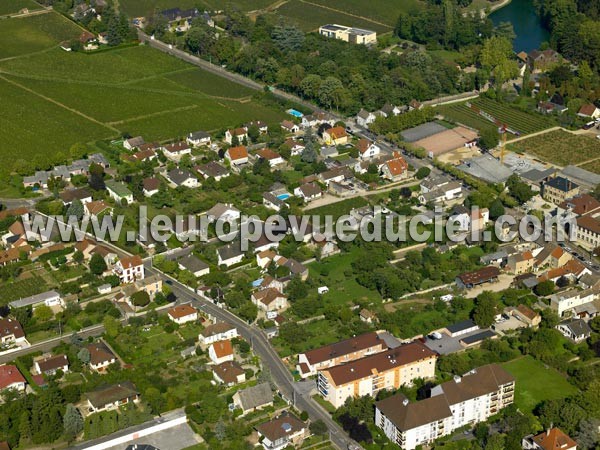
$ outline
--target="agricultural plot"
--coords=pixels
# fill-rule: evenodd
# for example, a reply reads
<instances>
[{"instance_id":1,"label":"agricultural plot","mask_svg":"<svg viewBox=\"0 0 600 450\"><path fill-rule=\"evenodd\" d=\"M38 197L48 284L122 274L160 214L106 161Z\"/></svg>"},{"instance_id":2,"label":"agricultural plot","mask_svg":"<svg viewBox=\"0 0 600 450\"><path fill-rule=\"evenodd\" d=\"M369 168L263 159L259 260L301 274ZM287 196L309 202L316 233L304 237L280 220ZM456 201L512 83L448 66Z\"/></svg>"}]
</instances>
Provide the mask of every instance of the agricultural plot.
<instances>
[{"instance_id":1,"label":"agricultural plot","mask_svg":"<svg viewBox=\"0 0 600 450\"><path fill-rule=\"evenodd\" d=\"M480 98L472 102L472 104L523 135L534 133L554 126L555 124L551 118L536 114L523 111L506 104L501 104L490 99ZM448 105L440 107L440 111L449 119L482 131L486 129L496 129L497 127L492 123L467 106L465 102L460 104ZM509 139L513 136L509 134Z\"/></svg>"},{"instance_id":2,"label":"agricultural plot","mask_svg":"<svg viewBox=\"0 0 600 450\"><path fill-rule=\"evenodd\" d=\"M41 7L39 4L32 0L3 0L0 4L0 15L6 15L13 14L17 13L23 9L27 9L31 11L40 9Z\"/></svg>"},{"instance_id":3,"label":"agricultural plot","mask_svg":"<svg viewBox=\"0 0 600 450\"><path fill-rule=\"evenodd\" d=\"M62 41L75 38L81 33L81 29L72 22L56 13L55 12L26 17L5 19L0 21L0 60L43 50L56 46ZM0 2L0 8L4 7L4 0Z\"/></svg>"},{"instance_id":4,"label":"agricultural plot","mask_svg":"<svg viewBox=\"0 0 600 450\"><path fill-rule=\"evenodd\" d=\"M376 2L366 2L363 0L310 0L311 2L354 15L386 24L391 27L395 26L397 19L401 12L409 13L414 12L422 8L424 3L418 0L403 0L401 3L396 0L380 0Z\"/></svg>"},{"instance_id":5,"label":"agricultural plot","mask_svg":"<svg viewBox=\"0 0 600 450\"><path fill-rule=\"evenodd\" d=\"M144 135L147 139L164 140L176 138L198 129L213 131L227 126L232 127L250 120L261 120L271 123L280 121L285 113L252 100L253 91L203 71L172 57L146 46L137 46L96 53L65 52L57 48L41 53L0 61L0 101L3 106L0 117L4 126L0 128L0 175L6 176L13 170L18 159L33 162L32 166L46 168L49 164L65 160L72 144L116 137L124 132ZM37 123L44 123L45 127L31 127Z\"/></svg>"},{"instance_id":6,"label":"agricultural plot","mask_svg":"<svg viewBox=\"0 0 600 450\"><path fill-rule=\"evenodd\" d=\"M119 4L121 9L130 17L147 16L157 10L159 11L172 8L178 7L184 10L193 8L204 9L211 11L223 9L224 3L219 0L120 0ZM265 8L275 1L273 0L232 0L225 3L243 11L250 11Z\"/></svg>"},{"instance_id":7,"label":"agricultural plot","mask_svg":"<svg viewBox=\"0 0 600 450\"><path fill-rule=\"evenodd\" d=\"M512 150L530 153L544 160L561 166L565 166L571 164L579 164L596 158L600 158L600 140L596 139L591 136L573 134L563 130L558 130L536 136L516 142L510 146ZM588 165L582 165L582 168L599 173L600 165L595 162Z\"/></svg>"},{"instance_id":8,"label":"agricultural plot","mask_svg":"<svg viewBox=\"0 0 600 450\"><path fill-rule=\"evenodd\" d=\"M342 12L324 8L313 4L305 3L300 0L293 0L284 4L275 11L280 15L288 18L304 31L315 31L322 25L329 23L338 23L350 26L369 29L381 33L389 32L393 28L381 24L349 15Z\"/></svg>"},{"instance_id":9,"label":"agricultural plot","mask_svg":"<svg viewBox=\"0 0 600 450\"><path fill-rule=\"evenodd\" d=\"M600 174L600 159L598 159L580 166L582 169L587 170L594 173Z\"/></svg>"}]
</instances>

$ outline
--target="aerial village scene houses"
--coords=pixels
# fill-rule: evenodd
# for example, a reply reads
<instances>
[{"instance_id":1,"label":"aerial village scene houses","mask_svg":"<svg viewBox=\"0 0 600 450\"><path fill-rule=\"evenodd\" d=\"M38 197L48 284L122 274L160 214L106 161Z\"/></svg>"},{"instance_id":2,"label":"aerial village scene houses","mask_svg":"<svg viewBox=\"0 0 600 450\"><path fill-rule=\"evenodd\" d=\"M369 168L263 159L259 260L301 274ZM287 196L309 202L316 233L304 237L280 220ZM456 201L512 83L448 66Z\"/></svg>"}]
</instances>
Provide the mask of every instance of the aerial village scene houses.
<instances>
[{"instance_id":1,"label":"aerial village scene houses","mask_svg":"<svg viewBox=\"0 0 600 450\"><path fill-rule=\"evenodd\" d=\"M371 2L212 2L109 0L0 1L0 77L3 119L0 128L0 341L0 449L139 450L311 449L376 450L594 450L600 447L600 57L597 53L600 11L596 2L544 0L528 6L519 1ZM65 238L79 222L92 225ZM410 236L394 232L415 223ZM121 227L113 236L108 223Z\"/></svg>"}]
</instances>

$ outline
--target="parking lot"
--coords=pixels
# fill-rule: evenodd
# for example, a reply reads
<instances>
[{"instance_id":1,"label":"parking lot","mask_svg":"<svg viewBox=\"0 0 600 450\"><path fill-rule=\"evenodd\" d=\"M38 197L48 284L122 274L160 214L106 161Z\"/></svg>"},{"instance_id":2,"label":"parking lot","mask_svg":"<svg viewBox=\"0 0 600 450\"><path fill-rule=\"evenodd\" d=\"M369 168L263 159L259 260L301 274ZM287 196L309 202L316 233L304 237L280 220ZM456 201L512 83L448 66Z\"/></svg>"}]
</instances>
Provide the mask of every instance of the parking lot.
<instances>
[{"instance_id":1,"label":"parking lot","mask_svg":"<svg viewBox=\"0 0 600 450\"><path fill-rule=\"evenodd\" d=\"M446 355L462 351L467 348L460 343L461 340L471 336L479 334L487 329L480 329L478 330L455 337L451 337L444 332L440 332L442 339L433 339L429 337L425 337L425 345L432 350L435 351L441 355Z\"/></svg>"}]
</instances>

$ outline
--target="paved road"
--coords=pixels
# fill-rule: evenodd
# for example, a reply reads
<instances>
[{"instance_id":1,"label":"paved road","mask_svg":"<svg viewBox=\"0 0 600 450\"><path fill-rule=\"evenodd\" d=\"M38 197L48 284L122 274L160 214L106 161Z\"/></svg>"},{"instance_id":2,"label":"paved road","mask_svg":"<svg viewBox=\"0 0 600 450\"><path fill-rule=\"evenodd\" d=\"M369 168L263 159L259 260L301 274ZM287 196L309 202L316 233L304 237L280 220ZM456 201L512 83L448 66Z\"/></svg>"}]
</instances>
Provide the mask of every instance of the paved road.
<instances>
[{"instance_id":1,"label":"paved road","mask_svg":"<svg viewBox=\"0 0 600 450\"><path fill-rule=\"evenodd\" d=\"M226 321L236 326L240 335L250 343L254 351L260 358L263 364L270 369L273 381L281 394L298 408L307 412L312 421L320 419L324 421L328 427L331 441L341 449L347 449L349 444L355 445L357 449L362 448L349 438L343 430L317 402L307 395L305 385L295 383L289 371L271 345L262 330L254 327L243 321L230 312L217 306L204 297L197 294L175 280L152 267L150 260L145 260L146 272L151 275L158 274L165 280L169 280L169 284L179 303L191 302L194 306L222 321Z\"/></svg>"},{"instance_id":2,"label":"paved road","mask_svg":"<svg viewBox=\"0 0 600 450\"><path fill-rule=\"evenodd\" d=\"M6 363L12 361L18 357L39 351L45 352L50 350L56 346L61 342L68 342L73 334L70 333L43 341L17 351L11 352L4 355L0 356L0 364ZM77 334L84 339L90 336L100 336L104 331L104 325L98 324L81 330Z\"/></svg>"}]
</instances>

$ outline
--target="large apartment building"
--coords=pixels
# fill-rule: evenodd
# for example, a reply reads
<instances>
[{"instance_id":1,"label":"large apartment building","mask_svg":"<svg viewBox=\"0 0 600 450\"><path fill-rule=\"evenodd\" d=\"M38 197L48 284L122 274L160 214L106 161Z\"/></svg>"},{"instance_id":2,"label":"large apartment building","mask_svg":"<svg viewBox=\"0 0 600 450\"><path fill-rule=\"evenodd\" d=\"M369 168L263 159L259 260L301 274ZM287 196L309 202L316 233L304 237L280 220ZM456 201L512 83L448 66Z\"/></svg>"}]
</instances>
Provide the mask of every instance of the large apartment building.
<instances>
[{"instance_id":1,"label":"large apartment building","mask_svg":"<svg viewBox=\"0 0 600 450\"><path fill-rule=\"evenodd\" d=\"M462 377L457 377L432 389L430 398L412 403L401 393L376 403L375 416L375 425L383 430L388 438L405 450L412 450L421 445L429 444L437 439L450 434L455 430L467 425L472 425L486 420L514 401L515 379L497 364L490 364L473 370Z\"/></svg>"},{"instance_id":2,"label":"large apartment building","mask_svg":"<svg viewBox=\"0 0 600 450\"><path fill-rule=\"evenodd\" d=\"M386 344L375 331L357 336L329 345L308 351L308 352L299 354L297 368L302 378L306 378L313 375L316 375L318 371L349 362L374 354L379 353L388 349Z\"/></svg>"},{"instance_id":3,"label":"large apartment building","mask_svg":"<svg viewBox=\"0 0 600 450\"><path fill-rule=\"evenodd\" d=\"M317 380L317 388L320 394L336 408L342 406L349 397L374 396L382 389L396 389L403 385L410 385L417 378L429 379L435 376L435 366L438 354L419 342L413 342L395 348L340 365L318 371Z\"/></svg>"}]
</instances>

